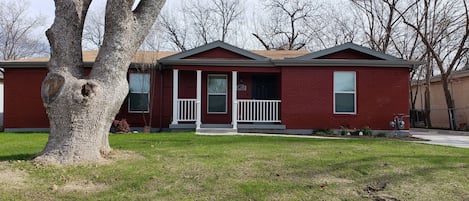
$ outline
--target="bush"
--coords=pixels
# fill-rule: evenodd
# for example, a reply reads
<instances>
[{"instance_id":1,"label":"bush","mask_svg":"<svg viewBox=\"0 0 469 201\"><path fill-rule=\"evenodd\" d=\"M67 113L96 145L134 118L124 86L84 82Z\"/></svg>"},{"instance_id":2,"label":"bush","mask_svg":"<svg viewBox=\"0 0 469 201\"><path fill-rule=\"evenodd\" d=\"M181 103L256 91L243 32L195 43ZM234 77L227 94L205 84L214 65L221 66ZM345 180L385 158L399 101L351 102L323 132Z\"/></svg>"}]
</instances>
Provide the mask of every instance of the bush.
<instances>
[{"instance_id":1,"label":"bush","mask_svg":"<svg viewBox=\"0 0 469 201\"><path fill-rule=\"evenodd\" d=\"M362 136L372 136L372 130L368 127L362 127L364 128L356 129L354 130L349 133L353 136L361 136L360 134L361 132Z\"/></svg>"},{"instance_id":2,"label":"bush","mask_svg":"<svg viewBox=\"0 0 469 201\"><path fill-rule=\"evenodd\" d=\"M363 133L364 136L372 136L372 130L368 127L364 127L359 130Z\"/></svg>"},{"instance_id":3,"label":"bush","mask_svg":"<svg viewBox=\"0 0 469 201\"><path fill-rule=\"evenodd\" d=\"M114 120L112 124L110 132L111 131L113 133L129 133L130 131L130 127L125 118L124 119L118 120Z\"/></svg>"},{"instance_id":4,"label":"bush","mask_svg":"<svg viewBox=\"0 0 469 201\"><path fill-rule=\"evenodd\" d=\"M351 132L350 132L352 136L359 136L361 131L359 130L355 130Z\"/></svg>"},{"instance_id":5,"label":"bush","mask_svg":"<svg viewBox=\"0 0 469 201\"><path fill-rule=\"evenodd\" d=\"M314 129L313 134L318 135L333 135L334 133L331 129L327 128L323 129L323 128L319 129L315 130Z\"/></svg>"}]
</instances>

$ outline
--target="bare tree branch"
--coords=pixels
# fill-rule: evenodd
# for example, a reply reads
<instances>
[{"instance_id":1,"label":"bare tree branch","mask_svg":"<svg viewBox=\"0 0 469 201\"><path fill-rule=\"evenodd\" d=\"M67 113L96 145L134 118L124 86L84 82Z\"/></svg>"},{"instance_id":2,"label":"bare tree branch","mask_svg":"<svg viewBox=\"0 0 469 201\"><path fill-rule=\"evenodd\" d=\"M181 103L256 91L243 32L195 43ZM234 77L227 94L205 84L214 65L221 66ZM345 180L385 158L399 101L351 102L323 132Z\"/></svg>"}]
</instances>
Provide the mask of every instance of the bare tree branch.
<instances>
[{"instance_id":1,"label":"bare tree branch","mask_svg":"<svg viewBox=\"0 0 469 201\"><path fill-rule=\"evenodd\" d=\"M44 19L40 16L36 16L32 18L28 17L28 12L27 11L29 4L22 2L10 1L12 2L0 2L0 59L7 60L12 60L45 54L48 53L48 46L38 38L31 35L31 33L37 29L43 22Z\"/></svg>"},{"instance_id":2,"label":"bare tree branch","mask_svg":"<svg viewBox=\"0 0 469 201\"><path fill-rule=\"evenodd\" d=\"M263 32L258 32L252 35L267 49L265 44L270 43L269 48L274 49L286 49L291 50L302 49L313 39L314 33L316 30L313 25L317 10L319 9L319 6L310 1L296 0L291 1L285 0L268 0L265 7L271 12L270 14L271 18L269 23L264 23Z\"/></svg>"}]
</instances>

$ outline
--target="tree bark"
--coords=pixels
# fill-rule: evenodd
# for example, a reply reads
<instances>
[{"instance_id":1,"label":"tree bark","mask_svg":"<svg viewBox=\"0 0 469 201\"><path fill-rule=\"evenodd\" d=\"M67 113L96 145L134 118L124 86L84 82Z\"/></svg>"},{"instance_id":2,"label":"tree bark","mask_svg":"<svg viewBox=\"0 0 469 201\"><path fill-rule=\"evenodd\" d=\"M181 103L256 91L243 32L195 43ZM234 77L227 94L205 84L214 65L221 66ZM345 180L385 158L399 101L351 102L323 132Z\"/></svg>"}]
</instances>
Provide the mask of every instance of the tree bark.
<instances>
[{"instance_id":1,"label":"tree bark","mask_svg":"<svg viewBox=\"0 0 469 201\"><path fill-rule=\"evenodd\" d=\"M445 75L447 74L442 74L441 77L444 93L448 111L448 115L449 127L451 130L455 130L457 129L455 113L455 106L450 89L449 82L449 76Z\"/></svg>"},{"instance_id":2,"label":"tree bark","mask_svg":"<svg viewBox=\"0 0 469 201\"><path fill-rule=\"evenodd\" d=\"M47 113L50 121L50 133L48 142L41 155L34 160L49 163L74 163L82 161L99 161L105 155L111 151L108 141L108 136L110 127L113 120L126 96L128 89L126 77L122 77L112 85L107 84L91 79L78 79L66 73L49 73L43 83L42 94Z\"/></svg>"},{"instance_id":3,"label":"tree bark","mask_svg":"<svg viewBox=\"0 0 469 201\"><path fill-rule=\"evenodd\" d=\"M432 128L431 115L431 110L430 91L430 83L429 79L430 79L429 77L427 83L426 81L424 96L424 102L425 120L425 124L427 128Z\"/></svg>"},{"instance_id":4,"label":"tree bark","mask_svg":"<svg viewBox=\"0 0 469 201\"><path fill-rule=\"evenodd\" d=\"M431 83L431 79L433 75L433 66L431 60L433 59L429 56L431 55L427 55L426 62L426 66L425 85L424 99L425 117L425 124L427 128L432 128L431 113L431 92L430 87ZM427 46L427 52L429 51Z\"/></svg>"},{"instance_id":5,"label":"tree bark","mask_svg":"<svg viewBox=\"0 0 469 201\"><path fill-rule=\"evenodd\" d=\"M86 77L83 72L82 49L81 45L84 20L91 0L56 0L56 17L52 26L46 33L50 43L52 51L49 63L49 72L43 82L41 95L50 121L50 133L48 142L42 152L34 160L41 163L69 164L92 161L99 161L111 151L108 139L110 127L115 116L118 112L128 92L127 71L133 56L149 31L165 1L161 0L141 0L133 12L132 9L133 1L125 0L108 0L106 7L106 19L104 40L90 74Z\"/></svg>"}]
</instances>

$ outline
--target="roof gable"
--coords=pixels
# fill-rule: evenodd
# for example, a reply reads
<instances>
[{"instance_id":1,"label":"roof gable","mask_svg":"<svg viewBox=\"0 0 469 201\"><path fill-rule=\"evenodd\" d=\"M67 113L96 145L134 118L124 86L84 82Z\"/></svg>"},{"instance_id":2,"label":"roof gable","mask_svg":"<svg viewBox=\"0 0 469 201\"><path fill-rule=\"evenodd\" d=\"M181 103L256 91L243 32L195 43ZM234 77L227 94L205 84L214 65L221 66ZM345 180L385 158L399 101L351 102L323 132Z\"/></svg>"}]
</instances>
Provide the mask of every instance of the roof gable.
<instances>
[{"instance_id":1,"label":"roof gable","mask_svg":"<svg viewBox=\"0 0 469 201\"><path fill-rule=\"evenodd\" d=\"M236 59L257 60L262 61L269 60L268 58L251 52L231 45L227 43L218 40L218 41L213 42L196 48L179 53L168 57L163 58L162 61L167 60L193 59Z\"/></svg>"},{"instance_id":2,"label":"roof gable","mask_svg":"<svg viewBox=\"0 0 469 201\"><path fill-rule=\"evenodd\" d=\"M234 59L248 60L252 60L253 59L245 56L226 49L219 47L215 47L217 48L210 49L206 51L199 53L183 58L184 59L225 59L229 60Z\"/></svg>"},{"instance_id":3,"label":"roof gable","mask_svg":"<svg viewBox=\"0 0 469 201\"><path fill-rule=\"evenodd\" d=\"M352 59L350 58L359 59L390 60L402 60L398 58L369 48L368 48L352 43L345 43L345 44L326 49L315 52L302 56L295 58L300 60L323 59Z\"/></svg>"}]
</instances>

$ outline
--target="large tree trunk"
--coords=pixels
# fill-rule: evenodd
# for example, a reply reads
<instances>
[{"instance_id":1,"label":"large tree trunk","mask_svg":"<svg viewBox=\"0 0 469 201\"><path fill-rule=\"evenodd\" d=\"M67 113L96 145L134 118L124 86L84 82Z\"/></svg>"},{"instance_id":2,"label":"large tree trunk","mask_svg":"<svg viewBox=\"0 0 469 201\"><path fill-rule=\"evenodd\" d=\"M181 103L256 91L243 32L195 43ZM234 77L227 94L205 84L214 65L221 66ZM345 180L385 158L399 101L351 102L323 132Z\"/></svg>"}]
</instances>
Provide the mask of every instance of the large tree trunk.
<instances>
[{"instance_id":1,"label":"large tree trunk","mask_svg":"<svg viewBox=\"0 0 469 201\"><path fill-rule=\"evenodd\" d=\"M128 92L127 71L133 56L149 31L165 1L161 0L141 0L136 8L132 10L134 0L107 0L104 40L90 74L85 76L83 72L82 49L81 45L84 20L91 0L55 0L56 17L52 26L46 33L52 49L49 64L49 72L42 84L42 97L50 122L50 133L48 142L42 153L34 159L36 162L47 163L66 164L102 160L105 155L111 151L108 139L109 131L112 121L119 110Z\"/></svg>"},{"instance_id":2,"label":"large tree trunk","mask_svg":"<svg viewBox=\"0 0 469 201\"><path fill-rule=\"evenodd\" d=\"M121 105L125 98L128 91L128 85L125 76L116 81L113 85L106 84L92 79L78 79L70 75L63 73L49 73L43 84L43 97L49 119L51 123L49 140L43 152L36 160L51 163L73 163L81 161L97 161L101 160L103 156L111 151L108 141L108 135L111 124Z\"/></svg>"}]
</instances>

